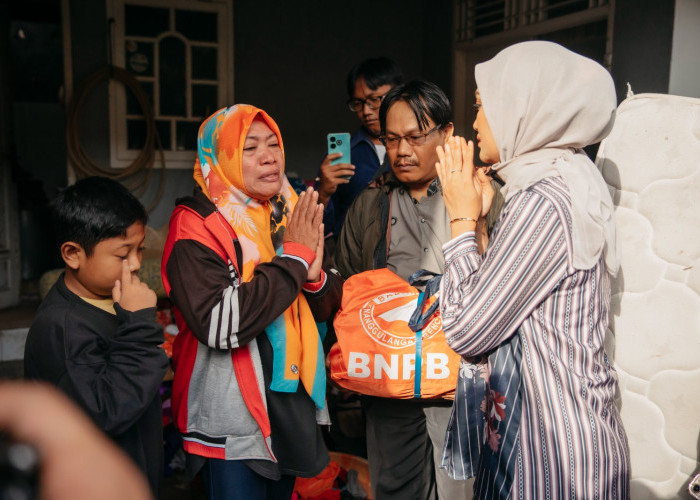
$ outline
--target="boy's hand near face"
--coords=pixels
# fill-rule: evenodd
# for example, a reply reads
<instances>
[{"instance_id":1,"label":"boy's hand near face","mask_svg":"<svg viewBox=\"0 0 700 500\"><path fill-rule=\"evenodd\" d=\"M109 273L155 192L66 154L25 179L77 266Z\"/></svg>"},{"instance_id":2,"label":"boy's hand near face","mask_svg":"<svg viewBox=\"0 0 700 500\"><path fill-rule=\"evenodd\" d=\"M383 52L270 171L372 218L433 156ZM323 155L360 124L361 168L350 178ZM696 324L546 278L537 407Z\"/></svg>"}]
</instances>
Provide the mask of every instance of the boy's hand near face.
<instances>
[{"instance_id":1,"label":"boy's hand near face","mask_svg":"<svg viewBox=\"0 0 700 500\"><path fill-rule=\"evenodd\" d=\"M119 304L123 309L132 312L156 306L157 298L155 292L149 288L147 284L139 280L138 275L130 273L128 261L125 258L122 262L122 276L121 280L117 280L112 291L112 295L114 302Z\"/></svg>"}]
</instances>

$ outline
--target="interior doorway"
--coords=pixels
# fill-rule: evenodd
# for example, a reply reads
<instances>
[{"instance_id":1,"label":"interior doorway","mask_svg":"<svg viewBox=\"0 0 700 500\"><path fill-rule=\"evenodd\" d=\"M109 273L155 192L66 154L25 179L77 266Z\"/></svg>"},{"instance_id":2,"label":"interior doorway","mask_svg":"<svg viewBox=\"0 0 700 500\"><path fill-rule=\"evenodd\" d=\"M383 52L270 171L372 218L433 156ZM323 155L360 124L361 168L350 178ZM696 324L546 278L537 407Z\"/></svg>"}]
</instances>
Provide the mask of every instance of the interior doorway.
<instances>
[{"instance_id":1,"label":"interior doorway","mask_svg":"<svg viewBox=\"0 0 700 500\"><path fill-rule=\"evenodd\" d=\"M0 308L6 308L17 304L20 299L20 279L19 221L16 194L16 188L13 178L11 168L12 149L11 142L12 133L11 104L9 85L9 71L2 70L0 74L0 246ZM0 67L9 68L9 42L7 36L0 36ZM0 31L6 35L9 30L9 16L7 5L3 3L0 7Z\"/></svg>"}]
</instances>

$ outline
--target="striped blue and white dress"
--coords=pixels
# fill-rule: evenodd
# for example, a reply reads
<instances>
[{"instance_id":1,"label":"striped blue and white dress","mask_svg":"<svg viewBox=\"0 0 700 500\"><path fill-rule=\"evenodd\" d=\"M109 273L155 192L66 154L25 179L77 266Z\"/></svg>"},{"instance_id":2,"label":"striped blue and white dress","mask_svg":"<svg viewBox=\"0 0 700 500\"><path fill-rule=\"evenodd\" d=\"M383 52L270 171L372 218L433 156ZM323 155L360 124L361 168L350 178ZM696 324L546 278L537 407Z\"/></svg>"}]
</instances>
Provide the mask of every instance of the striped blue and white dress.
<instances>
[{"instance_id":1,"label":"striped blue and white dress","mask_svg":"<svg viewBox=\"0 0 700 500\"><path fill-rule=\"evenodd\" d=\"M610 296L609 277L602 259L590 270L577 270L572 265L571 200L563 180L551 176L516 194L506 203L483 257L479 255L474 232L466 232L443 246L446 263L441 289L441 311L444 331L450 347L465 357L489 356L487 365L471 365L464 360L442 463L453 477L471 476L470 464L476 468L476 498L608 499L629 498L629 455L626 437L614 400L618 378L604 351ZM473 390L482 379L482 401L475 404ZM478 441L480 458L472 454Z\"/></svg>"}]
</instances>

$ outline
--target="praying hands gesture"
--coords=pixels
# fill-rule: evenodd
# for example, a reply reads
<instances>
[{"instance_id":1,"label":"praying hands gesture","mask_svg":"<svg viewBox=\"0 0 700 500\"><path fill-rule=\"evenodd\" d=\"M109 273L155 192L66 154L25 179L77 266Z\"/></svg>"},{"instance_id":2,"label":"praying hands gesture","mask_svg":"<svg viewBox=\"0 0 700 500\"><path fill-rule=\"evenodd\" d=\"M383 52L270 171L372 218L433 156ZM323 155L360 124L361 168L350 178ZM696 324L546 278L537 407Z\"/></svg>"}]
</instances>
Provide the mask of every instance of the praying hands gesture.
<instances>
[{"instance_id":1,"label":"praying hands gesture","mask_svg":"<svg viewBox=\"0 0 700 500\"><path fill-rule=\"evenodd\" d=\"M314 282L319 281L323 257L324 242L323 205L318 203L318 193L309 187L305 192L301 193L292 213L288 216L287 223L283 239L284 242L294 242L302 244L315 251L315 259L309 267L307 281Z\"/></svg>"},{"instance_id":2,"label":"praying hands gesture","mask_svg":"<svg viewBox=\"0 0 700 500\"><path fill-rule=\"evenodd\" d=\"M473 156L474 146L472 141L466 142L463 137L452 136L447 141L444 147L438 145L437 150L439 160L436 164L436 169L441 182L443 197L450 218L453 237L470 230L482 229L481 233L485 236L485 217L488 213L494 197L494 190L485 168L476 168L473 163Z\"/></svg>"}]
</instances>

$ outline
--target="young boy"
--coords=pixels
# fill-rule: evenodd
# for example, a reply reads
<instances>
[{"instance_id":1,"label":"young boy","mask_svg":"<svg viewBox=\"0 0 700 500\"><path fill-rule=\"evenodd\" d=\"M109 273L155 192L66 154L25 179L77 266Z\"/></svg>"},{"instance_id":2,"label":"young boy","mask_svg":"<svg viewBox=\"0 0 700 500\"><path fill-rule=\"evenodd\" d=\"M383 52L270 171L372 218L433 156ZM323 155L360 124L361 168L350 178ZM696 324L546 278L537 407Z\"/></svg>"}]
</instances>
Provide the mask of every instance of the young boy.
<instances>
[{"instance_id":1,"label":"young boy","mask_svg":"<svg viewBox=\"0 0 700 500\"><path fill-rule=\"evenodd\" d=\"M26 378L43 380L54 384L80 405L103 431L107 433L135 462L145 474L157 499L162 469L162 431L159 387L167 368L167 356L159 346L163 341L162 327L155 321L156 294L137 277L141 263L147 215L141 203L118 182L106 178L92 177L81 180L64 190L54 202L56 231L65 269L40 306L27 338L24 361Z\"/></svg>"}]
</instances>

